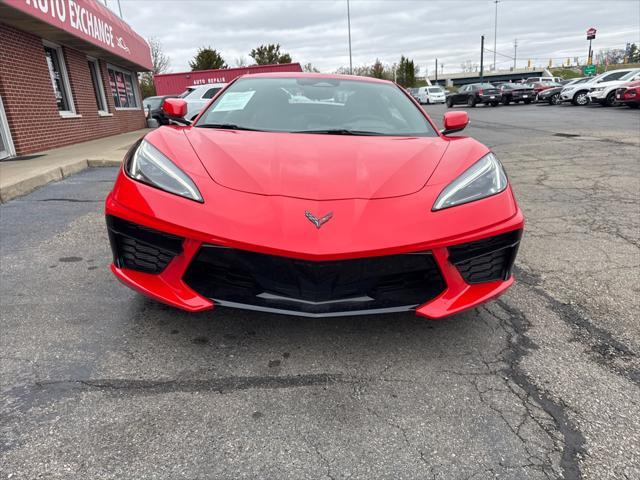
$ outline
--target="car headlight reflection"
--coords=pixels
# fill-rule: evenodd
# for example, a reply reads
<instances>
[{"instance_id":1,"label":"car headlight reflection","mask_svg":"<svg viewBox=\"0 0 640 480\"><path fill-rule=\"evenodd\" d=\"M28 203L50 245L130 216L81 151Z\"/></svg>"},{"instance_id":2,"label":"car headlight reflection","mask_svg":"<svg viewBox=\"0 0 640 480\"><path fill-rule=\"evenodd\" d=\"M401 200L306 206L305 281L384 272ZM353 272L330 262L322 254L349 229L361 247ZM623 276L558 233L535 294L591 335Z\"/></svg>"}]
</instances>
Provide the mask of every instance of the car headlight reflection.
<instances>
[{"instance_id":1,"label":"car headlight reflection","mask_svg":"<svg viewBox=\"0 0 640 480\"><path fill-rule=\"evenodd\" d=\"M438 197L431 210L435 211L474 201L494 195L501 192L506 189L508 182L507 177L501 164L493 153L488 153L465 171L443 190Z\"/></svg>"},{"instance_id":2,"label":"car headlight reflection","mask_svg":"<svg viewBox=\"0 0 640 480\"><path fill-rule=\"evenodd\" d=\"M192 180L181 170L154 146L148 142L143 140L130 157L125 167L126 173L133 179L165 191L174 194L202 203L204 201L199 191Z\"/></svg>"}]
</instances>

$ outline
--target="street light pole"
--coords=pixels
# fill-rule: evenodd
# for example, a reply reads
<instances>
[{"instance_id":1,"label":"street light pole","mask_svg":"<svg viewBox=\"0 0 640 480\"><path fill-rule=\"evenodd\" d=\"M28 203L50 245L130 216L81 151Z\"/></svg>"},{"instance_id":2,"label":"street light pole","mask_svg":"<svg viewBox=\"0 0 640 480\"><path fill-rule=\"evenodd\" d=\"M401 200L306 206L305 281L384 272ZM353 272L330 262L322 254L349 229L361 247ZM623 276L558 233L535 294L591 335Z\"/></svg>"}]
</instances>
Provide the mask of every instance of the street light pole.
<instances>
[{"instance_id":1,"label":"street light pole","mask_svg":"<svg viewBox=\"0 0 640 480\"><path fill-rule=\"evenodd\" d=\"M497 40L497 24L498 6L499 0L494 0L495 6L494 30L494 36L493 67L494 72L496 69L496 62Z\"/></svg>"},{"instance_id":2,"label":"street light pole","mask_svg":"<svg viewBox=\"0 0 640 480\"><path fill-rule=\"evenodd\" d=\"M348 28L349 50L349 73L352 74L352 55L351 36L350 15L350 4L349 0L347 0L347 6L348 24Z\"/></svg>"},{"instance_id":3,"label":"street light pole","mask_svg":"<svg viewBox=\"0 0 640 480\"><path fill-rule=\"evenodd\" d=\"M435 82L437 85L438 81L438 60L436 57L435 62Z\"/></svg>"},{"instance_id":4,"label":"street light pole","mask_svg":"<svg viewBox=\"0 0 640 480\"><path fill-rule=\"evenodd\" d=\"M121 19L123 18L122 11L121 7L120 0L117 0L118 5L119 13Z\"/></svg>"},{"instance_id":5,"label":"street light pole","mask_svg":"<svg viewBox=\"0 0 640 480\"><path fill-rule=\"evenodd\" d=\"M483 83L484 67L484 39L484 35L482 35L481 38L481 47L480 68L480 83Z\"/></svg>"},{"instance_id":6,"label":"street light pole","mask_svg":"<svg viewBox=\"0 0 640 480\"><path fill-rule=\"evenodd\" d=\"M517 51L518 43L516 38L514 41L514 62L513 67L515 71L517 67L516 59L517 57Z\"/></svg>"}]
</instances>

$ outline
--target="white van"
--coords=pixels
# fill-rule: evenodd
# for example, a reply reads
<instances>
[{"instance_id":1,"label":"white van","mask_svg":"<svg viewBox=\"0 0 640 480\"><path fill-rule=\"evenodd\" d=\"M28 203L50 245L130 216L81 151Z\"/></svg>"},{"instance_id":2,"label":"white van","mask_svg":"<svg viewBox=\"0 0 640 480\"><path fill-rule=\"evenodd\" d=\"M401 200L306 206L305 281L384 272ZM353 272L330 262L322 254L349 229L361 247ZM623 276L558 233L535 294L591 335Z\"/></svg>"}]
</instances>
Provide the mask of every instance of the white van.
<instances>
[{"instance_id":1,"label":"white van","mask_svg":"<svg viewBox=\"0 0 640 480\"><path fill-rule=\"evenodd\" d=\"M424 104L445 103L445 92L443 88L439 86L427 86L419 88L416 97L419 103Z\"/></svg>"}]
</instances>

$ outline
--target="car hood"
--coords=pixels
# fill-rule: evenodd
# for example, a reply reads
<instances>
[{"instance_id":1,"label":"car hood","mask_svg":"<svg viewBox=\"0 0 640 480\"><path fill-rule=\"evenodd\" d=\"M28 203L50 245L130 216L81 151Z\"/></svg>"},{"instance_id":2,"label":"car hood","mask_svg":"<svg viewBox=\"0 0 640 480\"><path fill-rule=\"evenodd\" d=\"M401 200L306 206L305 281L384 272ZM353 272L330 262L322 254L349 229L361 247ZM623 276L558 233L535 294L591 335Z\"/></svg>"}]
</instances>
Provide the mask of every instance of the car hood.
<instances>
[{"instance_id":1,"label":"car hood","mask_svg":"<svg viewBox=\"0 0 640 480\"><path fill-rule=\"evenodd\" d=\"M215 182L228 188L261 195L277 195L316 200L359 199L370 199L396 197L417 192L426 184L446 150L449 143L439 137L401 137L351 136L218 130L197 127L186 130L185 134L208 173Z\"/></svg>"}]
</instances>

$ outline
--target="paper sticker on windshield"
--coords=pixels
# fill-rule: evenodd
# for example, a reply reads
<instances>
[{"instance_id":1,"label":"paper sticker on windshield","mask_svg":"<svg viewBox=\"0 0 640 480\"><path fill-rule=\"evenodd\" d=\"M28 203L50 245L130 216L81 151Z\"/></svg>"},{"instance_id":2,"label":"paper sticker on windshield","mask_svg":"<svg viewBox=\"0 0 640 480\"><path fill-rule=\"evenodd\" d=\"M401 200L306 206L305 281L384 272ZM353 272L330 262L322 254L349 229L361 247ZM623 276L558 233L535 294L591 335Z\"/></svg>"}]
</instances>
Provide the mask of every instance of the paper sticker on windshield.
<instances>
[{"instance_id":1,"label":"paper sticker on windshield","mask_svg":"<svg viewBox=\"0 0 640 480\"><path fill-rule=\"evenodd\" d=\"M212 111L217 112L243 110L256 91L246 91L244 92L229 92L223 95L223 96L214 107Z\"/></svg>"}]
</instances>

